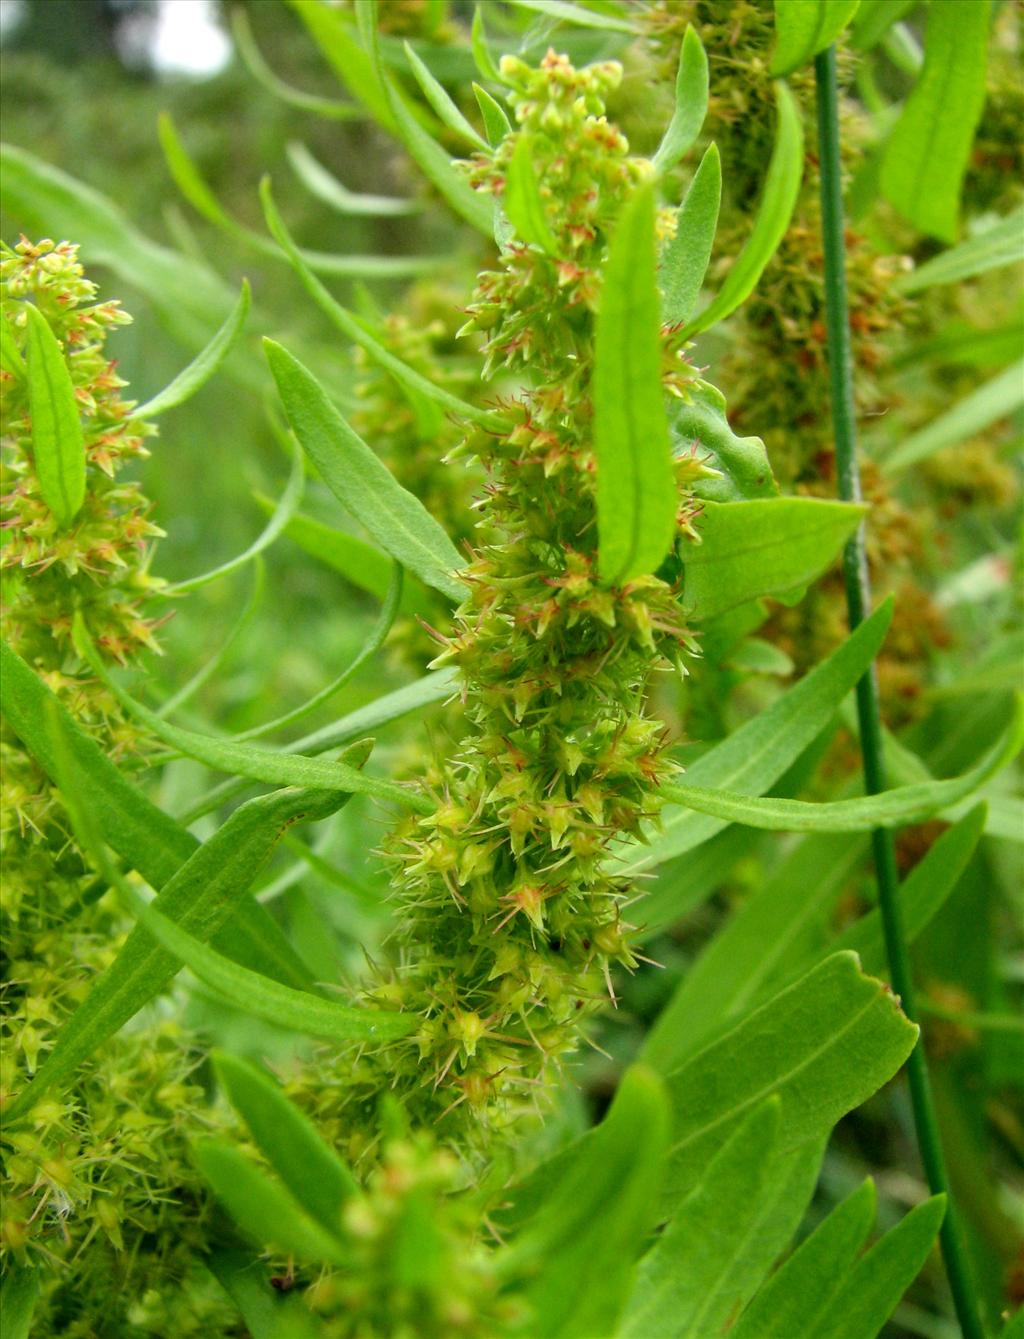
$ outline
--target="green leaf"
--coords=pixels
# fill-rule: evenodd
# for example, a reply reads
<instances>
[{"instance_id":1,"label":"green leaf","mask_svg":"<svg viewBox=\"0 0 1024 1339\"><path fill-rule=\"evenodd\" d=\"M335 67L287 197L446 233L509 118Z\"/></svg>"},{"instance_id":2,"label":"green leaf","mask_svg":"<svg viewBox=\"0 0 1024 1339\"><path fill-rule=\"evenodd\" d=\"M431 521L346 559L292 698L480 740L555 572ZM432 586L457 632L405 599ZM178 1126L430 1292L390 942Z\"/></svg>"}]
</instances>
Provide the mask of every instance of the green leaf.
<instances>
[{"instance_id":1,"label":"green leaf","mask_svg":"<svg viewBox=\"0 0 1024 1339\"><path fill-rule=\"evenodd\" d=\"M15 1264L10 1265L5 1273L0 1291L0 1315L3 1319L5 1339L31 1339L30 1328L33 1314L39 1295L39 1274L36 1269Z\"/></svg>"},{"instance_id":2,"label":"green leaf","mask_svg":"<svg viewBox=\"0 0 1024 1339\"><path fill-rule=\"evenodd\" d=\"M867 512L865 506L811 498L791 497L728 503L707 502L697 526L701 543L685 545L681 551L685 577L683 600L691 616L702 623L759 597L784 594L807 586L830 566Z\"/></svg>"},{"instance_id":3,"label":"green leaf","mask_svg":"<svg viewBox=\"0 0 1024 1339\"><path fill-rule=\"evenodd\" d=\"M797 1335L814 1335L832 1309L832 1299L854 1263L870 1231L875 1213L875 1187L869 1179L835 1208L761 1289L730 1331L730 1339L791 1339Z\"/></svg>"},{"instance_id":4,"label":"green leaf","mask_svg":"<svg viewBox=\"0 0 1024 1339\"><path fill-rule=\"evenodd\" d=\"M236 7L231 14L231 27L237 51L250 74L277 99L289 106L327 118L339 120L361 118L364 113L355 104L321 97L294 88L278 77L265 61L255 41L245 7Z\"/></svg>"},{"instance_id":5,"label":"green leaf","mask_svg":"<svg viewBox=\"0 0 1024 1339\"><path fill-rule=\"evenodd\" d=\"M187 152L168 114L162 113L159 120L159 137L168 167L180 191L193 207L209 222L260 253L276 260L282 260L280 253L266 237L234 221L222 207ZM302 251L303 260L312 271L338 277L363 278L399 278L426 272L436 264L436 259L420 256L333 255L319 252Z\"/></svg>"},{"instance_id":6,"label":"green leaf","mask_svg":"<svg viewBox=\"0 0 1024 1339\"><path fill-rule=\"evenodd\" d=\"M684 976L646 1037L640 1057L660 1071L695 1053L708 1037L722 1030L762 1001L768 985L791 965L807 970L805 946L845 887L864 854L865 839L857 837L815 836L801 842L716 934Z\"/></svg>"},{"instance_id":7,"label":"green leaf","mask_svg":"<svg viewBox=\"0 0 1024 1339\"><path fill-rule=\"evenodd\" d=\"M461 218L489 238L492 231L492 210L490 201L475 191L455 165L446 150L421 126L383 66L380 57L379 36L375 25L371 25L369 36L372 57L378 81L383 90L396 132L410 155L441 195Z\"/></svg>"},{"instance_id":8,"label":"green leaf","mask_svg":"<svg viewBox=\"0 0 1024 1339\"><path fill-rule=\"evenodd\" d=\"M946 1196L937 1195L914 1208L860 1259L843 1284L834 1294L829 1308L815 1332L819 1339L873 1339L877 1335L924 1264L933 1246L946 1210Z\"/></svg>"},{"instance_id":9,"label":"green leaf","mask_svg":"<svg viewBox=\"0 0 1024 1339\"><path fill-rule=\"evenodd\" d=\"M390 555L432 587L459 603L467 594L464 585L454 575L465 563L438 522L430 515L416 497L401 486L387 468L342 417L309 371L280 345L266 338L263 344L288 420L299 442L338 501Z\"/></svg>"},{"instance_id":10,"label":"green leaf","mask_svg":"<svg viewBox=\"0 0 1024 1339\"><path fill-rule=\"evenodd\" d=\"M292 1196L252 1163L244 1154L223 1140L208 1139L195 1144L193 1154L198 1168L240 1228L262 1247L271 1245L310 1264L332 1264L343 1267L348 1261L338 1234L329 1233L301 1209Z\"/></svg>"},{"instance_id":11,"label":"green leaf","mask_svg":"<svg viewBox=\"0 0 1024 1339\"><path fill-rule=\"evenodd\" d=\"M398 127L374 61L352 34L348 16L315 0L289 0L289 4L297 12L326 59L352 96L363 105L376 122L392 134L398 133Z\"/></svg>"},{"instance_id":12,"label":"green leaf","mask_svg":"<svg viewBox=\"0 0 1024 1339\"><path fill-rule=\"evenodd\" d=\"M731 268L719 292L707 308L685 327L684 333L687 338L712 326L732 313L752 292L786 232L795 206L803 172L803 135L799 110L794 96L785 84L779 82L776 86L777 110L776 139L757 216L745 247Z\"/></svg>"},{"instance_id":13,"label":"green leaf","mask_svg":"<svg viewBox=\"0 0 1024 1339\"><path fill-rule=\"evenodd\" d=\"M689 318L700 294L712 250L718 220L721 197L721 168L719 151L713 142L706 151L677 213L676 232L661 254L660 283L663 300L663 322L668 325L681 324Z\"/></svg>"},{"instance_id":14,"label":"green leaf","mask_svg":"<svg viewBox=\"0 0 1024 1339\"><path fill-rule=\"evenodd\" d=\"M513 129L505 111L486 89L474 82L472 86L484 123L488 141L491 147L498 146Z\"/></svg>"},{"instance_id":15,"label":"green leaf","mask_svg":"<svg viewBox=\"0 0 1024 1339\"><path fill-rule=\"evenodd\" d=\"M1020 360L1004 370L960 401L947 411L907 438L882 460L882 467L887 474L896 474L938 451L958 444L1018 410L1024 402L1024 360Z\"/></svg>"},{"instance_id":16,"label":"green leaf","mask_svg":"<svg viewBox=\"0 0 1024 1339\"><path fill-rule=\"evenodd\" d=\"M886 600L835 652L768 708L690 766L687 775L692 784L721 788L748 794L764 794L827 726L837 706L868 668L881 645L892 617L892 600ZM663 815L661 832L645 847L638 846L624 859L630 872L647 869L693 848L725 827L728 821L675 809Z\"/></svg>"},{"instance_id":17,"label":"green leaf","mask_svg":"<svg viewBox=\"0 0 1024 1339\"><path fill-rule=\"evenodd\" d=\"M170 747L216 770L271 784L353 793L365 793L425 813L432 811L431 802L396 784L366 776L356 768L340 761L331 762L210 737L171 725L130 695L115 681L100 657L86 627L82 614L75 615L73 634L76 647L97 676L129 714L144 723L152 733Z\"/></svg>"},{"instance_id":18,"label":"green leaf","mask_svg":"<svg viewBox=\"0 0 1024 1339\"><path fill-rule=\"evenodd\" d=\"M537 12L548 18L594 29L625 33L636 36L636 26L627 20L603 12L590 10L566 0L510 0L516 7Z\"/></svg>"},{"instance_id":19,"label":"green leaf","mask_svg":"<svg viewBox=\"0 0 1024 1339\"><path fill-rule=\"evenodd\" d=\"M775 0L774 7L777 39L770 69L772 76L786 75L808 62L834 42L856 13L861 0Z\"/></svg>"},{"instance_id":20,"label":"green leaf","mask_svg":"<svg viewBox=\"0 0 1024 1339\"><path fill-rule=\"evenodd\" d=\"M683 41L675 88L676 103L673 115L653 159L654 168L662 175L676 165L696 141L707 114L709 86L708 58L696 30L688 23Z\"/></svg>"},{"instance_id":21,"label":"green leaf","mask_svg":"<svg viewBox=\"0 0 1024 1339\"><path fill-rule=\"evenodd\" d=\"M224 825L186 860L163 887L151 907L201 941L208 941L225 923L286 831L300 820L317 821L337 811L346 797L335 792L286 790L252 800L236 809ZM86 998L64 1026L31 1084L10 1103L4 1117L9 1120L31 1109L43 1094L67 1083L74 1071L170 982L179 969L179 961L154 941L148 932L136 926L110 966L94 984ZM104 827L104 839L110 843L110 836Z\"/></svg>"},{"instance_id":22,"label":"green leaf","mask_svg":"<svg viewBox=\"0 0 1024 1339\"><path fill-rule=\"evenodd\" d=\"M26 353L29 407L31 419L33 461L42 497L62 529L68 527L84 504L86 487L86 458L83 431L73 383L61 346L42 313L33 304L24 304L27 329Z\"/></svg>"},{"instance_id":23,"label":"green leaf","mask_svg":"<svg viewBox=\"0 0 1024 1339\"><path fill-rule=\"evenodd\" d=\"M821 1152L817 1149L777 1157L780 1103L777 1097L766 1101L751 1113L701 1172L657 1242L643 1259L618 1339L701 1339L722 1332L752 1294L797 1227L817 1178Z\"/></svg>"},{"instance_id":24,"label":"green leaf","mask_svg":"<svg viewBox=\"0 0 1024 1339\"><path fill-rule=\"evenodd\" d=\"M399 384L439 404L452 413L491 428L501 429L507 426L502 416L478 408L438 387L385 349L350 312L337 303L312 272L287 231L272 197L269 178L264 178L259 189L268 227L309 294L334 325L353 342L362 347L373 360L390 372Z\"/></svg>"},{"instance_id":25,"label":"green leaf","mask_svg":"<svg viewBox=\"0 0 1024 1339\"><path fill-rule=\"evenodd\" d=\"M989 27L990 0L975 0L971 5L931 4L928 10L924 66L884 149L880 177L881 190L894 207L920 231L948 242L956 241L961 186L985 97L986 51Z\"/></svg>"},{"instance_id":26,"label":"green leaf","mask_svg":"<svg viewBox=\"0 0 1024 1339\"><path fill-rule=\"evenodd\" d=\"M918 4L920 0L862 0L853 18L851 44L856 51L866 51L877 45L889 28Z\"/></svg>"},{"instance_id":27,"label":"green leaf","mask_svg":"<svg viewBox=\"0 0 1024 1339\"><path fill-rule=\"evenodd\" d=\"M669 408L669 422L674 454L678 456L693 451L719 477L697 480L694 492L703 499L718 502L738 502L779 495L763 441L757 437L738 437L732 430L727 419L725 398L719 390L707 382L699 380L686 385L684 400L673 396Z\"/></svg>"},{"instance_id":28,"label":"green leaf","mask_svg":"<svg viewBox=\"0 0 1024 1339\"><path fill-rule=\"evenodd\" d=\"M619 584L656 569L667 554L675 532L677 500L661 377L660 301L656 283L654 190L649 186L639 189L620 217L607 261L596 323L593 383L593 438L597 469L597 515L600 577L608 584Z\"/></svg>"},{"instance_id":29,"label":"green leaf","mask_svg":"<svg viewBox=\"0 0 1024 1339\"><path fill-rule=\"evenodd\" d=\"M337 1231L342 1203L359 1188L349 1168L322 1139L311 1122L284 1094L277 1083L252 1062L222 1052L212 1055L214 1070L232 1105L245 1121L257 1145L301 1207L330 1231Z\"/></svg>"},{"instance_id":30,"label":"green leaf","mask_svg":"<svg viewBox=\"0 0 1024 1339\"><path fill-rule=\"evenodd\" d=\"M504 211L519 237L525 243L536 246L551 256L558 256L558 243L548 223L536 170L533 143L528 135L520 133L507 170L503 200Z\"/></svg>"},{"instance_id":31,"label":"green leaf","mask_svg":"<svg viewBox=\"0 0 1024 1339\"><path fill-rule=\"evenodd\" d=\"M615 1319L625 1302L632 1280L634 1259L654 1217L670 1118L662 1085L649 1070L634 1067L626 1071L609 1114L591 1135L577 1162L559 1182L543 1208L511 1249L516 1265L540 1267L526 1294L534 1306L535 1339L588 1339L614 1331Z\"/></svg>"},{"instance_id":32,"label":"green leaf","mask_svg":"<svg viewBox=\"0 0 1024 1339\"><path fill-rule=\"evenodd\" d=\"M442 123L455 134L466 140L475 148L483 150L488 148L488 144L468 121L443 87L408 42L403 43L406 56L415 78L426 99Z\"/></svg>"},{"instance_id":33,"label":"green leaf","mask_svg":"<svg viewBox=\"0 0 1024 1339\"><path fill-rule=\"evenodd\" d=\"M802 1150L818 1154L834 1124L891 1078L913 1048L919 1030L906 1019L889 989L861 972L854 954L836 953L667 1076L674 1116L668 1167L661 1194L662 1209L669 1210L695 1185L709 1162L752 1111L775 1094L780 1102L778 1157ZM592 1131L538 1167L525 1181L509 1190L509 1206L498 1220L504 1230L515 1228L542 1206L585 1156L595 1135Z\"/></svg>"},{"instance_id":34,"label":"green leaf","mask_svg":"<svg viewBox=\"0 0 1024 1339\"><path fill-rule=\"evenodd\" d=\"M780 1156L809 1142L822 1141L835 1121L867 1098L899 1068L914 1045L918 1029L906 1019L888 988L862 973L854 954L836 953L737 1025L732 1031L669 1074L667 1081L675 1115L665 1199L686 1190L710 1158L751 1110L772 1093L780 1097Z\"/></svg>"},{"instance_id":35,"label":"green leaf","mask_svg":"<svg viewBox=\"0 0 1024 1339\"><path fill-rule=\"evenodd\" d=\"M231 961L143 902L129 891L131 910L141 926L171 955L190 969L196 977L220 995L232 1007L298 1033L340 1043L396 1040L415 1031L420 1023L416 1016L365 1008L349 1007L304 991L296 990Z\"/></svg>"},{"instance_id":36,"label":"green leaf","mask_svg":"<svg viewBox=\"0 0 1024 1339\"><path fill-rule=\"evenodd\" d=\"M346 532L299 513L285 525L284 534L307 553L340 574L353 584L382 600L386 598L393 561L381 550ZM403 584L400 608L406 614L427 614L434 606L421 587L407 582ZM271 505L268 500L258 495L256 500L265 508Z\"/></svg>"},{"instance_id":37,"label":"green leaf","mask_svg":"<svg viewBox=\"0 0 1024 1339\"><path fill-rule=\"evenodd\" d=\"M198 392L215 373L240 336L251 306L251 291L248 281L243 279L240 295L235 308L204 349L161 392L133 411L133 417L152 418L185 402Z\"/></svg>"},{"instance_id":38,"label":"green leaf","mask_svg":"<svg viewBox=\"0 0 1024 1339\"><path fill-rule=\"evenodd\" d=\"M756 798L725 790L688 785L664 785L661 792L671 800L723 820L769 830L830 832L858 832L922 821L970 795L1018 754L1024 744L1024 697L1018 697L1014 717L1004 736L978 765L960 777L903 786L862 798L819 803L782 798Z\"/></svg>"},{"instance_id":39,"label":"green leaf","mask_svg":"<svg viewBox=\"0 0 1024 1339\"><path fill-rule=\"evenodd\" d=\"M488 46L484 23L482 5L475 5L471 27L471 45L474 61L481 76L490 82L499 84L504 82Z\"/></svg>"},{"instance_id":40,"label":"green leaf","mask_svg":"<svg viewBox=\"0 0 1024 1339\"><path fill-rule=\"evenodd\" d=\"M302 499L305 482L304 460L300 451L294 451L289 478L280 498L274 506L268 523L254 541L241 553L212 569L196 576L173 584L165 589L165 594L178 595L200 588L233 573L255 559L285 532Z\"/></svg>"},{"instance_id":41,"label":"green leaf","mask_svg":"<svg viewBox=\"0 0 1024 1339\"><path fill-rule=\"evenodd\" d=\"M938 254L899 279L896 286L903 293L912 293L925 288L949 284L1024 260L1024 212L1018 210L1002 221L977 233L958 245Z\"/></svg>"},{"instance_id":42,"label":"green leaf","mask_svg":"<svg viewBox=\"0 0 1024 1339\"><path fill-rule=\"evenodd\" d=\"M398 217L420 212L423 207L419 200L352 192L320 163L303 143L292 140L287 146L286 152L291 165L302 182L313 195L332 208L345 215L365 217Z\"/></svg>"}]
</instances>

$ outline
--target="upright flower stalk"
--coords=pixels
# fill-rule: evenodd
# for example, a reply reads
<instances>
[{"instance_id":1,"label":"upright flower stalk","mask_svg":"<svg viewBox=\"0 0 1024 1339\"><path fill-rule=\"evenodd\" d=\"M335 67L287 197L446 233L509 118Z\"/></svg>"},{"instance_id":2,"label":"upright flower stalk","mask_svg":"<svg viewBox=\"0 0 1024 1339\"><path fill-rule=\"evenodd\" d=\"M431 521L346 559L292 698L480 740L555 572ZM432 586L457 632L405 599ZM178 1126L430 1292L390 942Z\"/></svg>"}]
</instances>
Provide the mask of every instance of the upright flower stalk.
<instances>
[{"instance_id":1,"label":"upright flower stalk","mask_svg":"<svg viewBox=\"0 0 1024 1339\"><path fill-rule=\"evenodd\" d=\"M818 100L818 125L831 403L840 498L858 502L860 495L849 327L844 261L844 235L835 47L829 47L814 60ZM895 845L891 830L878 829L871 833L881 917L892 983L907 1016L913 1021L917 1016L911 967L901 915ZM917 1138L931 1193L950 1193L923 1045L920 1039L906 1062ZM983 1339L984 1334L953 1204L948 1206L940 1233L943 1256L963 1339ZM875 795L886 788L879 695L873 672L858 681L856 693L866 792ZM871 588L861 529L844 551L844 576L851 631L870 613Z\"/></svg>"},{"instance_id":2,"label":"upright flower stalk","mask_svg":"<svg viewBox=\"0 0 1024 1339\"><path fill-rule=\"evenodd\" d=\"M474 428L453 454L478 456L486 475L478 542L462 575L469 590L437 661L457 665L468 731L454 756L434 765L437 812L402 829L395 842L401 903L395 960L366 991L370 1002L415 1011L422 1024L403 1055L390 1048L361 1055L345 1087L364 1112L351 1123L352 1154L359 1154L380 1091L397 1088L417 1123L441 1122L441 1131L501 1127L539 1103L550 1078L579 1044L582 1024L613 997L612 969L636 965L626 907L634 890L609 864L609 855L659 812L659 783L673 768L665 755L666 731L644 705L651 675L688 645L689 636L673 584L651 574L611 587L598 580L591 386L595 325L609 240L631 195L654 174L650 162L629 156L626 138L604 117L604 98L621 77L616 63L578 69L550 51L537 70L507 56L501 64L517 126L492 154L476 156L469 168L472 185L502 201L517 150L526 141L543 215L544 246L507 236L497 269L481 275L464 330L483 332L486 377L519 377L526 385L501 405L511 427L498 435ZM690 451L675 461L679 526L686 531L698 509L689 485L707 471ZM695 376L685 362L676 330L663 330L663 383L680 396Z\"/></svg>"}]
</instances>

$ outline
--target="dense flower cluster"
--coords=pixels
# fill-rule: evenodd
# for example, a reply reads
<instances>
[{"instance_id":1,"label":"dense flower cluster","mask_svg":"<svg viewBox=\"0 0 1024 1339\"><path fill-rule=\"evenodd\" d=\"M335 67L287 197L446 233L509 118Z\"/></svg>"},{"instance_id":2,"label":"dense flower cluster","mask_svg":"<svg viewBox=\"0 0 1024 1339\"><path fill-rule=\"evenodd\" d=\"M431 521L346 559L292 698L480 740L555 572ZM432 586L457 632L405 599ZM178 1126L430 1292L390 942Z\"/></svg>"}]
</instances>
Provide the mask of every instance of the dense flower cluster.
<instances>
[{"instance_id":1,"label":"dense flower cluster","mask_svg":"<svg viewBox=\"0 0 1024 1339\"><path fill-rule=\"evenodd\" d=\"M595 318L608 242L625 202L652 171L647 161L630 157L625 137L604 117L603 99L621 75L614 63L578 70L551 52L537 70L507 56L501 65L518 127L491 155L479 155L468 167L474 187L502 199L507 168L521 136L528 136L546 218L558 248L551 254L512 237L503 244L499 267L481 276L464 329L483 333L486 376L516 376L524 388L501 406L511 427L502 434L472 429L455 454L478 457L486 473L477 543L462 576L469 589L438 660L459 668L467 734L453 757L433 765L437 812L404 828L395 844L400 907L392 964L366 989L367 1002L419 1013L421 1026L411 1041L361 1055L341 1085L350 1157L366 1152L379 1092L397 1089L417 1125L439 1122L441 1134L502 1125L539 1104L557 1065L580 1044L581 1024L609 999L612 967L635 965L624 908L633 890L607 867L610 852L658 812L658 784L672 766L665 758L666 731L644 708L651 673L690 644L676 590L654 574L610 587L597 580L591 396ZM694 375L684 360L677 332L664 330L664 386L684 398ZM695 452L677 460L680 527L689 527L698 508L688 486L705 472Z\"/></svg>"},{"instance_id":2,"label":"dense flower cluster","mask_svg":"<svg viewBox=\"0 0 1024 1339\"><path fill-rule=\"evenodd\" d=\"M70 1091L40 1101L27 1122L5 1132L3 1258L20 1262L51 1262L33 1333L90 1336L145 1332L146 1293L155 1288L161 1296L153 1306L165 1319L203 1237L201 1194L184 1138L201 1100L186 1036L170 1020L157 1020L120 1035L81 1071ZM86 500L71 525L61 530L46 504L35 472L25 376L6 369L1 374L4 458L3 636L49 684L81 724L114 757L130 756L145 744L111 698L78 661L69 640L72 614L83 607L106 657L127 662L155 643L143 602L152 589L147 541L158 533L138 486L119 477L124 465L143 454L153 426L134 416L103 345L108 332L129 319L114 302L97 302L72 245L24 242L2 251L0 275L8 333L22 355L26 347L25 304L36 304L64 349L81 414L87 459ZM1 741L4 773L2 917L3 961L1 1094L5 1099L28 1082L61 1026L117 952L124 926L73 845L59 796L18 739L5 726ZM215 1298L208 1309L201 1300L176 1325L175 1334L217 1334L224 1304Z\"/></svg>"}]
</instances>

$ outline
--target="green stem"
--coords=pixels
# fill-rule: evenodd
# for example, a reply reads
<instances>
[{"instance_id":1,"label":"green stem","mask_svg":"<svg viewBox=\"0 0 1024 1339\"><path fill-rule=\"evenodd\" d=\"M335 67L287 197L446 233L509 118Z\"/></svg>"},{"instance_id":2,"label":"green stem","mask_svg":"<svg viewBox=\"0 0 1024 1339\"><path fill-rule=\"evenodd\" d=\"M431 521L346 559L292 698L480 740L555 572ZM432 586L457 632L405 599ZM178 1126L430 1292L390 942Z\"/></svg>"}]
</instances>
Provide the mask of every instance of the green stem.
<instances>
[{"instance_id":1,"label":"green stem","mask_svg":"<svg viewBox=\"0 0 1024 1339\"><path fill-rule=\"evenodd\" d=\"M851 347L848 320L835 49L830 47L815 59L825 281L827 338L832 414L840 498L849 501L861 501L856 438ZM947 1195L947 1209L940 1235L943 1258L956 1312L964 1339L984 1339L974 1288L950 1192L925 1055L919 1039L906 1064L920 1156L932 1193ZM881 916L892 984L909 1019L916 1015L912 975L900 908L894 838L888 830L876 830L871 834ZM886 789L881 719L876 676L872 669L857 685L856 696L865 787L870 795ZM843 566L850 626L856 629L871 609L871 593L862 526L844 550Z\"/></svg>"}]
</instances>

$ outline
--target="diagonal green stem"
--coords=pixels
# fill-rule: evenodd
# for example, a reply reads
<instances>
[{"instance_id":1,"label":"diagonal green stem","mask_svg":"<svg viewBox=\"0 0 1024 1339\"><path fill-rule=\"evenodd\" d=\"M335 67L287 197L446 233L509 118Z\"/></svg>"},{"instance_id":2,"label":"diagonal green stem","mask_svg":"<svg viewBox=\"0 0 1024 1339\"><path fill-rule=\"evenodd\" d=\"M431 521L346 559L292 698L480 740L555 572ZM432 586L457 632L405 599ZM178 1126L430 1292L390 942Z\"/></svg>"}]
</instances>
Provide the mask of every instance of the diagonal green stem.
<instances>
[{"instance_id":1,"label":"diagonal green stem","mask_svg":"<svg viewBox=\"0 0 1024 1339\"><path fill-rule=\"evenodd\" d=\"M852 357L848 320L835 49L830 47L815 59L825 281L827 340L832 414L840 497L848 502L861 500L854 411ZM913 983L898 894L899 883L892 832L875 829L872 840L880 909L892 984L908 1017L916 1016ZM906 1063L920 1157L932 1192L949 1195L949 1186L925 1055L920 1039ZM949 1200L940 1236L943 1258L963 1339L985 1339L955 1208ZM865 790L875 795L886 788L877 679L872 670L859 681L856 690ZM843 566L850 626L854 630L870 612L871 596L862 525L844 551Z\"/></svg>"}]
</instances>

